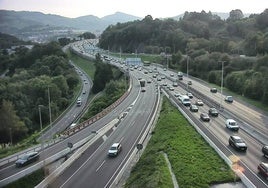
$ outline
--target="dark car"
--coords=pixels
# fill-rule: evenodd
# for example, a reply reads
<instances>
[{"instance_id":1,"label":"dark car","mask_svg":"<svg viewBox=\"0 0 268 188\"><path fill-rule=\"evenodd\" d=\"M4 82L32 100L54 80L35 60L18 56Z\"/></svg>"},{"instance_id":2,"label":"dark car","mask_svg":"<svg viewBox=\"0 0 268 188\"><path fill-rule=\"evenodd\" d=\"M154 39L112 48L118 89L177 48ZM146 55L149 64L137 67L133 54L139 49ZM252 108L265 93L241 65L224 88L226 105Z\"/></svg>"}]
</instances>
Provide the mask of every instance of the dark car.
<instances>
[{"instance_id":1,"label":"dark car","mask_svg":"<svg viewBox=\"0 0 268 188\"><path fill-rule=\"evenodd\" d=\"M211 87L210 92L215 93L217 93L217 88L212 88Z\"/></svg>"},{"instance_id":2,"label":"dark car","mask_svg":"<svg viewBox=\"0 0 268 188\"><path fill-rule=\"evenodd\" d=\"M247 146L243 139L242 139L238 136L237 136L233 135L235 136L230 136L229 141L229 145L238 150L245 151L247 150Z\"/></svg>"},{"instance_id":3,"label":"dark car","mask_svg":"<svg viewBox=\"0 0 268 188\"><path fill-rule=\"evenodd\" d=\"M200 115L200 119L204 121L209 122L210 120L210 118L208 114L206 113L201 113Z\"/></svg>"},{"instance_id":4,"label":"dark car","mask_svg":"<svg viewBox=\"0 0 268 188\"><path fill-rule=\"evenodd\" d=\"M191 104L190 107L190 111L194 112L198 112L198 108L197 105L195 105Z\"/></svg>"},{"instance_id":5,"label":"dark car","mask_svg":"<svg viewBox=\"0 0 268 188\"><path fill-rule=\"evenodd\" d=\"M36 161L39 159L39 153L37 152L32 152L25 154L25 155L18 159L15 163L16 167L21 167Z\"/></svg>"},{"instance_id":6,"label":"dark car","mask_svg":"<svg viewBox=\"0 0 268 188\"><path fill-rule=\"evenodd\" d=\"M262 147L262 151L264 156L268 158L268 145L266 145Z\"/></svg>"},{"instance_id":7,"label":"dark car","mask_svg":"<svg viewBox=\"0 0 268 188\"><path fill-rule=\"evenodd\" d=\"M208 112L209 112L209 115L216 117L218 117L218 112L216 108L210 108Z\"/></svg>"},{"instance_id":8,"label":"dark car","mask_svg":"<svg viewBox=\"0 0 268 188\"><path fill-rule=\"evenodd\" d=\"M263 176L264 176L265 179L268 180L268 163L261 162L258 166L259 173Z\"/></svg>"}]
</instances>

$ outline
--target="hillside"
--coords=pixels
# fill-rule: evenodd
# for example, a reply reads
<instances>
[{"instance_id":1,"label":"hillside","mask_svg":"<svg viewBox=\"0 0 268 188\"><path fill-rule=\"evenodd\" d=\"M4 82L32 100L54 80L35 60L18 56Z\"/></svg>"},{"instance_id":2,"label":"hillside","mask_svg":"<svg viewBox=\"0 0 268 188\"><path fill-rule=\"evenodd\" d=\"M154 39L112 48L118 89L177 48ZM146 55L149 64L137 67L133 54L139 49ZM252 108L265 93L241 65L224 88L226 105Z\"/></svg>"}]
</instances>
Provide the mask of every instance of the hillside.
<instances>
[{"instance_id":1,"label":"hillside","mask_svg":"<svg viewBox=\"0 0 268 188\"><path fill-rule=\"evenodd\" d=\"M44 30L44 26L48 30L60 30L64 29L79 30L83 30L88 31L94 33L100 33L108 26L112 24L116 24L118 22L126 22L136 20L141 18L134 16L126 14L120 12L100 18L96 17L97 16L90 15L74 18L69 18L57 15L49 14L44 14L40 12L16 11L0 10L0 32L10 34L17 36L21 38L21 34L24 33L36 31L40 30Z\"/></svg>"},{"instance_id":2,"label":"hillside","mask_svg":"<svg viewBox=\"0 0 268 188\"><path fill-rule=\"evenodd\" d=\"M99 46L104 49L116 52L146 54L169 54L169 56L163 56L163 59L155 62L176 70L185 72L188 71L190 75L206 80L214 84L221 85L221 81L222 67L224 67L224 86L240 95L259 101L263 104L268 104L268 54L268 8L260 14L256 14L245 17L241 10L235 10L230 12L230 16L225 20L210 12L186 12L180 20L170 19L154 19L150 16L146 16L143 20L134 21L106 28L100 37Z\"/></svg>"}]
</instances>

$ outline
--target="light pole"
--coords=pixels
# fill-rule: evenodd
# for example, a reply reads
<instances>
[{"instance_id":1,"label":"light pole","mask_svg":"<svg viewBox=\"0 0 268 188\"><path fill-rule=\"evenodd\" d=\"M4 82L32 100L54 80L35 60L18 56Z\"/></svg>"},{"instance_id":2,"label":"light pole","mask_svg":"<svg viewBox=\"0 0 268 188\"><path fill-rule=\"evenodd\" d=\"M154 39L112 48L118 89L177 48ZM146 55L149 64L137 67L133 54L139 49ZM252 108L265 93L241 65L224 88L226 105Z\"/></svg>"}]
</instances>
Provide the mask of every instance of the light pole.
<instances>
[{"instance_id":1,"label":"light pole","mask_svg":"<svg viewBox=\"0 0 268 188\"><path fill-rule=\"evenodd\" d=\"M50 91L48 86L48 97L49 111L50 125L50 129L52 125L51 111L50 98Z\"/></svg>"},{"instance_id":2,"label":"light pole","mask_svg":"<svg viewBox=\"0 0 268 188\"><path fill-rule=\"evenodd\" d=\"M41 138L41 153L43 150L43 133L42 128L43 130L42 125L42 120L41 107L43 107L43 105L38 105L39 115L40 124Z\"/></svg>"},{"instance_id":3,"label":"light pole","mask_svg":"<svg viewBox=\"0 0 268 188\"><path fill-rule=\"evenodd\" d=\"M221 81L221 97L220 106L220 110L222 110L222 106L223 96L222 90L223 92L223 81L224 67L224 62L226 61L218 61L222 64L222 68Z\"/></svg>"},{"instance_id":4,"label":"light pole","mask_svg":"<svg viewBox=\"0 0 268 188\"><path fill-rule=\"evenodd\" d=\"M41 136L41 152L39 153L43 153L44 149L44 142L43 133L42 128L43 130L42 124L42 120L41 107L45 107L42 105L38 105L39 114L40 122ZM43 165L44 170L45 174L45 177L47 175L45 167L45 160L46 160L44 156ZM44 154L45 156L45 151Z\"/></svg>"},{"instance_id":5,"label":"light pole","mask_svg":"<svg viewBox=\"0 0 268 188\"><path fill-rule=\"evenodd\" d=\"M187 53L187 89L188 91L188 86L189 86L188 82L189 80L188 73L188 69L189 57Z\"/></svg>"},{"instance_id":6,"label":"light pole","mask_svg":"<svg viewBox=\"0 0 268 188\"><path fill-rule=\"evenodd\" d=\"M10 134L10 140L12 146L12 128L9 128Z\"/></svg>"}]
</instances>

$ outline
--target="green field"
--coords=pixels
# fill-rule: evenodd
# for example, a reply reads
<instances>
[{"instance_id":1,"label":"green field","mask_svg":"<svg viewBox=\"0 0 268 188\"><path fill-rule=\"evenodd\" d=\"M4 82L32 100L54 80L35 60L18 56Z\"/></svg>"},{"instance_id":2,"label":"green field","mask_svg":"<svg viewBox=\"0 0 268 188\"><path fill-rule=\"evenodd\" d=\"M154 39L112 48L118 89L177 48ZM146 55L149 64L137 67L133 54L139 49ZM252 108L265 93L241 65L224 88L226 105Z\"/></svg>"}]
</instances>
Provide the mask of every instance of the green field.
<instances>
[{"instance_id":1,"label":"green field","mask_svg":"<svg viewBox=\"0 0 268 188\"><path fill-rule=\"evenodd\" d=\"M161 188L168 187L173 187L172 184L171 179L168 175L165 169L167 164L161 160L163 151L167 154L180 188L188 187L195 188L199 188L208 187L213 184L225 182L230 182L234 180L234 174L229 167L208 144L178 111L175 107L171 105L167 98L164 98L160 116L152 136L141 158L134 168L133 168L130 176L126 183L125 187L157 187Z\"/></svg>"}]
</instances>

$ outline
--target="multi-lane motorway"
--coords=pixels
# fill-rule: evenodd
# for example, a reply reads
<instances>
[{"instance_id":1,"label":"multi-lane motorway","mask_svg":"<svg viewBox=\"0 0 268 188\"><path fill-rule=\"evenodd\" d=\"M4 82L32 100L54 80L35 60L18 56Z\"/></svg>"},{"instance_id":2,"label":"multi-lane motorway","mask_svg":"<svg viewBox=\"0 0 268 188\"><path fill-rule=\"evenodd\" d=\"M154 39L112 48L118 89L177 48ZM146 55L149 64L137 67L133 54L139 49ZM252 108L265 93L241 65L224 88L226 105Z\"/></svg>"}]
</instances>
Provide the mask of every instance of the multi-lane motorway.
<instances>
[{"instance_id":1,"label":"multi-lane motorway","mask_svg":"<svg viewBox=\"0 0 268 188\"><path fill-rule=\"evenodd\" d=\"M157 93L153 84L148 85L146 93L140 91L140 86L137 77L138 73L133 73L133 89L138 89L139 91L137 97L131 105L131 107L127 114L116 128L106 134L86 150L85 153L57 178L50 186L53 187L110 187L119 172L127 161L139 142L141 137L145 133L146 135L146 129L149 124L151 116L154 111L155 102L157 98ZM116 142L120 142L123 148L121 153L117 157L113 158L107 156L109 147Z\"/></svg>"},{"instance_id":2,"label":"multi-lane motorway","mask_svg":"<svg viewBox=\"0 0 268 188\"><path fill-rule=\"evenodd\" d=\"M235 99L235 101L231 104L224 101L222 97L221 93L211 93L209 87L205 84L200 83L195 79L185 78L181 81L178 81L180 87L174 87L175 91L170 91L166 89L170 94L174 96L175 92L178 93L184 94L189 91L193 93L194 97L191 101L193 104L199 97L205 102L205 106L199 107L199 112L197 113L190 112L189 108L181 105L181 106L191 117L195 119L196 123L204 128L208 131L221 143L220 147L224 146L229 152L225 152L228 156L235 155L240 159L240 170L246 174L256 187L267 187L267 180L258 174L257 165L261 162L268 162L268 159L264 157L261 151L262 146L268 143L268 118L266 113L255 109L246 104ZM247 153L237 151L230 147L228 141L230 135L238 135L245 140L248 147ZM200 118L200 113L203 112L208 113L209 108L216 107L220 112L219 117L211 117L211 122L203 122ZM225 121L229 118L234 118L239 124L241 129L237 132L233 132L225 127ZM171 79L162 79L158 81L161 86L165 82L171 86L175 79L169 75L177 73L175 73L158 68L158 71ZM187 86L188 80L192 80L192 85ZM220 104L222 110L220 111ZM215 102L211 102L212 99Z\"/></svg>"},{"instance_id":3,"label":"multi-lane motorway","mask_svg":"<svg viewBox=\"0 0 268 188\"><path fill-rule=\"evenodd\" d=\"M120 123L110 129L95 142L85 149L82 155L67 168L56 178L49 182L49 187L110 187L115 181L119 173L123 168L144 133L147 134L145 131L154 112L158 94L158 90L156 86L159 86L169 94L172 99L176 101L179 107L195 122L226 156L236 155L240 159L239 164L239 170L245 174L248 179L252 182L252 186L261 187L267 187L267 182L263 177L258 174L257 166L261 161L268 162L268 159L262 156L261 148L264 144L268 144L268 120L267 113L256 109L237 99L231 104L224 102L221 93L211 93L208 85L194 78L185 78L181 81L177 81L176 73L171 70L165 70L159 67L155 70L155 66L148 66L141 70L135 69L129 72L132 79L131 84L132 88L127 98L123 101L107 115L94 123L68 138L46 149L41 155L40 161L61 151L66 148L68 142L75 143L88 136L94 134L110 122L118 118L125 112L127 115L120 119ZM191 99L192 104L198 98L203 100L205 105L199 108L197 113L190 112L188 108L179 103L178 98L173 96L175 92L183 94L187 92L187 90L192 92L195 98ZM238 135L244 139L248 147L247 153L242 153L234 150L228 143L229 136L234 134ZM1 180L13 175L15 175L31 166L20 169L15 168L14 163L10 163L0 167L0 176ZM107 151L113 142L121 142L123 147L122 152L115 158L107 158ZM218 117L211 117L211 121L208 123L200 120L200 113L205 112L207 113L210 107L216 107L220 112ZM239 132L233 132L225 127L225 119L232 118L239 122L240 128ZM152 83L147 83L146 92L141 92L138 78L153 79ZM169 91L163 83L170 85L175 81L179 83L179 87L174 87L176 91ZM79 51L87 49L87 42L77 44ZM126 69L130 67L123 66L116 61L111 63ZM152 78L156 71L160 73L157 78ZM153 71L145 75L144 69ZM187 86L188 80L192 80L192 85ZM165 79L156 79L165 74ZM84 50L83 55L88 54Z\"/></svg>"}]
</instances>

